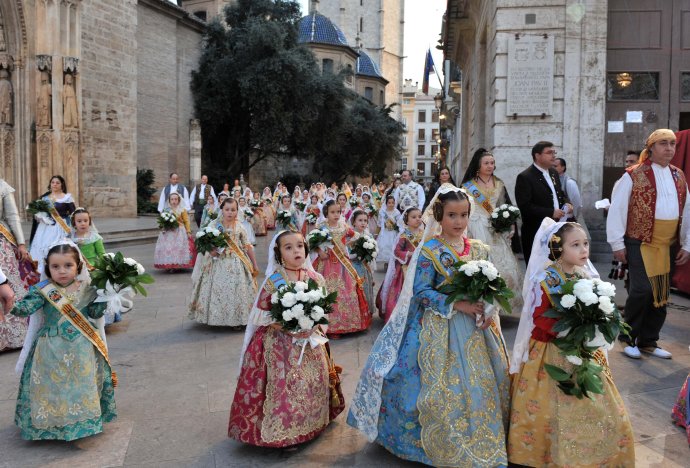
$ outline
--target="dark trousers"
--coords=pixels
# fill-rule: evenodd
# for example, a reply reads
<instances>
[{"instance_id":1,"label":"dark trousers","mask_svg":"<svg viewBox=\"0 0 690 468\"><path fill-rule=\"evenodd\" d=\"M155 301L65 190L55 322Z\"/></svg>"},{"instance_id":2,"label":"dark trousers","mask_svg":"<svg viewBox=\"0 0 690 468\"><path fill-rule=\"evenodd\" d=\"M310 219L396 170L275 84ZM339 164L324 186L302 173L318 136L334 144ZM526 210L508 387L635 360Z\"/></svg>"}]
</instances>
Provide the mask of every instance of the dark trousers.
<instances>
[{"instance_id":1,"label":"dark trousers","mask_svg":"<svg viewBox=\"0 0 690 468\"><path fill-rule=\"evenodd\" d=\"M626 238L625 239L629 271L629 290L624 315L625 320L631 327L630 338L621 338L630 344L640 347L656 347L660 331L665 321L667 311L666 306L654 307L652 288L644 266L640 248L642 241Z\"/></svg>"},{"instance_id":2,"label":"dark trousers","mask_svg":"<svg viewBox=\"0 0 690 468\"><path fill-rule=\"evenodd\" d=\"M197 205L195 203L194 208L194 218L197 225L200 228L202 216L203 214L203 206Z\"/></svg>"}]
</instances>

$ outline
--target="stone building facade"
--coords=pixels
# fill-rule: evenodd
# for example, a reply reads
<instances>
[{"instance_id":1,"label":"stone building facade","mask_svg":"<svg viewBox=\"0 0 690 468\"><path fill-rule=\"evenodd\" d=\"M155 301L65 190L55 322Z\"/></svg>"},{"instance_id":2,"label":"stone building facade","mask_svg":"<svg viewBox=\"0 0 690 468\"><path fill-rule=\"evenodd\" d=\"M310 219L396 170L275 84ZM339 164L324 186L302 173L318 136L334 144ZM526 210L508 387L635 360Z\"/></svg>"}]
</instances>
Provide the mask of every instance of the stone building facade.
<instances>
[{"instance_id":1,"label":"stone building facade","mask_svg":"<svg viewBox=\"0 0 690 468\"><path fill-rule=\"evenodd\" d=\"M0 173L17 191L18 203L22 206L45 191L51 175L62 174L78 204L85 206L97 216L136 216L136 167L153 168L159 181L166 180L168 171L179 171L182 178L189 178L190 122L193 112L189 87L190 73L196 66L204 24L167 0L4 0L0 4L0 105L7 113L0 112L0 152L3 164Z\"/></svg>"}]
</instances>

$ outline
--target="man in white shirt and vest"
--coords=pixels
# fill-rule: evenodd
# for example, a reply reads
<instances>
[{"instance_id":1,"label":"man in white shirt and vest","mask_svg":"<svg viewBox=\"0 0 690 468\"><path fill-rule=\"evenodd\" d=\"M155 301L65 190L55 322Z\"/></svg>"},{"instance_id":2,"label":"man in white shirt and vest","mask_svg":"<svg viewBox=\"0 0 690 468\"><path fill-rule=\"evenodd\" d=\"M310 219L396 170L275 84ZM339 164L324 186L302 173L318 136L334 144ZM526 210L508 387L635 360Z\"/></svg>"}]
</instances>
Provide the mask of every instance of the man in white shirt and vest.
<instances>
[{"instance_id":1,"label":"man in white shirt and vest","mask_svg":"<svg viewBox=\"0 0 690 468\"><path fill-rule=\"evenodd\" d=\"M159 213L162 213L167 206L168 199L171 193L175 192L179 194L181 198L181 203L183 208L188 211L191 209L189 199L189 195L187 189L184 185L178 183L179 181L179 174L172 172L169 177L169 184L166 185L161 192L158 207Z\"/></svg>"},{"instance_id":2,"label":"man in white shirt and vest","mask_svg":"<svg viewBox=\"0 0 690 468\"><path fill-rule=\"evenodd\" d=\"M622 337L628 342L623 352L630 358L639 359L642 351L660 358L671 359L671 353L658 346L659 334L666 317L666 307L670 291L671 247L677 240L681 248L675 258L676 265L685 264L690 258L690 222L686 222L690 214L687 183L683 171L669 164L675 154L676 138L672 130L658 129L650 135L640 156L639 163L627 169L625 174L616 184L607 220L607 239L612 248L615 260L628 263L630 283L629 293L625 308L625 319L632 329L629 338Z\"/></svg>"},{"instance_id":3,"label":"man in white shirt and vest","mask_svg":"<svg viewBox=\"0 0 690 468\"><path fill-rule=\"evenodd\" d=\"M407 209L414 206L422 210L425 202L425 194L422 186L412 180L411 170L403 170L401 174L401 185L394 191L394 198L397 206L402 213Z\"/></svg>"},{"instance_id":4,"label":"man in white shirt and vest","mask_svg":"<svg viewBox=\"0 0 690 468\"><path fill-rule=\"evenodd\" d=\"M216 204L217 200L213 187L208 184L208 177L205 175L201 175L201 183L196 185L193 189L190 198L194 211L194 215L197 226L200 227L203 210L207 203L208 197L212 196Z\"/></svg>"}]
</instances>

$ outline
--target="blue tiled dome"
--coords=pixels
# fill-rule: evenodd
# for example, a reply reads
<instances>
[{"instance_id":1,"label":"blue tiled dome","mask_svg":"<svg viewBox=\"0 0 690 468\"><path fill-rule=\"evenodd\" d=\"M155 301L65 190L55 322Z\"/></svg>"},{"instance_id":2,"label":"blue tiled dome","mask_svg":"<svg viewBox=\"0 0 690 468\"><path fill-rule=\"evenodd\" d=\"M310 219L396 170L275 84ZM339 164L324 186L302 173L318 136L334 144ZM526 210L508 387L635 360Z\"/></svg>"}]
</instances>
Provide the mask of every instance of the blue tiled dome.
<instances>
[{"instance_id":1,"label":"blue tiled dome","mask_svg":"<svg viewBox=\"0 0 690 468\"><path fill-rule=\"evenodd\" d=\"M350 47L342 31L328 18L318 13L314 12L309 15L302 18L298 24L298 42L303 43L318 43Z\"/></svg>"},{"instance_id":2,"label":"blue tiled dome","mask_svg":"<svg viewBox=\"0 0 690 468\"><path fill-rule=\"evenodd\" d=\"M363 49L358 50L359 56L357 60L356 70L356 74L359 75L370 76L378 78L383 78L383 77L377 65L371 58Z\"/></svg>"}]
</instances>

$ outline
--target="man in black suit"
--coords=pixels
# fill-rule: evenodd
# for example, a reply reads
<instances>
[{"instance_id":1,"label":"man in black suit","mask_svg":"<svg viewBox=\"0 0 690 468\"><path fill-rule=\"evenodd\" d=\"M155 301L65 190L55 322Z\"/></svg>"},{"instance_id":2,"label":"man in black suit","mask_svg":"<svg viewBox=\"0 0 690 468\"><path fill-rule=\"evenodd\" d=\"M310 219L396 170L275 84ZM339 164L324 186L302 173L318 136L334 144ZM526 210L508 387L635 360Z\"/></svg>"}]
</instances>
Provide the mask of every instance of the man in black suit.
<instances>
[{"instance_id":1,"label":"man in black suit","mask_svg":"<svg viewBox=\"0 0 690 468\"><path fill-rule=\"evenodd\" d=\"M517 176L515 190L516 201L521 212L522 222L521 235L524 258L528 265L534 238L544 218L550 217L557 221L565 214L561 208L567 205L567 199L561 187L558 173L552 168L557 153L552 142L545 141L539 141L532 149L533 164ZM572 212L572 206L568 209Z\"/></svg>"}]
</instances>

